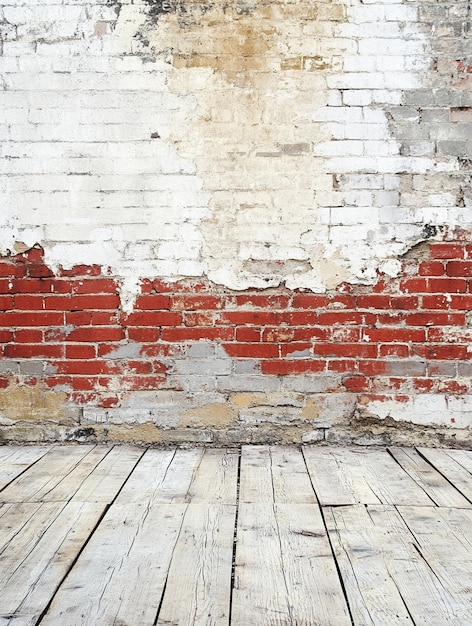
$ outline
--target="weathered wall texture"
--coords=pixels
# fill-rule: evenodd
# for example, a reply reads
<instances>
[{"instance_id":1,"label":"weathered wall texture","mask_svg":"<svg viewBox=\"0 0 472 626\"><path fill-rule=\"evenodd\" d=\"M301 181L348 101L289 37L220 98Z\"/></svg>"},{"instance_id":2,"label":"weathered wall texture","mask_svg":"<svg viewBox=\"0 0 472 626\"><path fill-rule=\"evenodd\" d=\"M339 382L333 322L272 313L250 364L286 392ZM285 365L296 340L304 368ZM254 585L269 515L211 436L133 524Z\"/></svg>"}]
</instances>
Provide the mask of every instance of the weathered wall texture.
<instances>
[{"instance_id":1,"label":"weathered wall texture","mask_svg":"<svg viewBox=\"0 0 472 626\"><path fill-rule=\"evenodd\" d=\"M0 232L0 435L4 440L87 439L162 442L320 441L467 443L472 417L470 374L472 234L472 88L471 2L464 0L319 0L262 2L178 0L0 0L2 148Z\"/></svg>"}]
</instances>

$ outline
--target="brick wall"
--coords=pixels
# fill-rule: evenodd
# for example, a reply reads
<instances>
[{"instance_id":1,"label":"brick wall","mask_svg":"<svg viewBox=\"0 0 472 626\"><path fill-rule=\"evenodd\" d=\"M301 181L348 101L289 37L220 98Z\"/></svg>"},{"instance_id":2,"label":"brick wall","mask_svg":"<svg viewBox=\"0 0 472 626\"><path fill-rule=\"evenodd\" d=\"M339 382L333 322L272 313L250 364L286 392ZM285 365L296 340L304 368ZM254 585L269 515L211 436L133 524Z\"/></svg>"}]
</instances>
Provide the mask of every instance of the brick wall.
<instances>
[{"instance_id":1,"label":"brick wall","mask_svg":"<svg viewBox=\"0 0 472 626\"><path fill-rule=\"evenodd\" d=\"M54 438L156 442L185 441L235 443L246 441L310 441L407 442L416 437L446 444L466 442L472 410L470 379L470 312L472 300L472 244L462 240L421 245L403 260L401 277L394 280L381 277L371 288L341 284L337 290L323 295L304 290L270 289L235 292L204 281L163 282L159 279L144 279L133 313L120 311L119 284L97 266L78 266L55 276L43 262L42 249L4 259L0 267L0 337L2 344L0 407L4 438L33 440Z\"/></svg>"},{"instance_id":2,"label":"brick wall","mask_svg":"<svg viewBox=\"0 0 472 626\"><path fill-rule=\"evenodd\" d=\"M357 0L282 2L112 1L0 0L1 73L0 272L0 436L7 440L93 439L162 442L320 441L466 443L470 422L469 348L472 205L470 6L469 1Z\"/></svg>"}]
</instances>

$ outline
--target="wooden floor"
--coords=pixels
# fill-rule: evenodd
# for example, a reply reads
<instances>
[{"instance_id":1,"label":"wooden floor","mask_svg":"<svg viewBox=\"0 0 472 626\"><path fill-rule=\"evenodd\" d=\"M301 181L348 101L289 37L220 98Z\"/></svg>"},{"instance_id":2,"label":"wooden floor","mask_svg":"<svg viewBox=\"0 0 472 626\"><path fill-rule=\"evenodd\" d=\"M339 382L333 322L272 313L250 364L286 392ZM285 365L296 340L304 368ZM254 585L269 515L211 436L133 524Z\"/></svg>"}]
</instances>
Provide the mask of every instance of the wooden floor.
<instances>
[{"instance_id":1,"label":"wooden floor","mask_svg":"<svg viewBox=\"0 0 472 626\"><path fill-rule=\"evenodd\" d=\"M472 452L428 449L347 449L343 448L246 446L239 450L192 449L186 450L161 450L124 447L83 446L5 447L0 447L0 625L85 626L197 625L269 626L429 625L472 625Z\"/></svg>"}]
</instances>

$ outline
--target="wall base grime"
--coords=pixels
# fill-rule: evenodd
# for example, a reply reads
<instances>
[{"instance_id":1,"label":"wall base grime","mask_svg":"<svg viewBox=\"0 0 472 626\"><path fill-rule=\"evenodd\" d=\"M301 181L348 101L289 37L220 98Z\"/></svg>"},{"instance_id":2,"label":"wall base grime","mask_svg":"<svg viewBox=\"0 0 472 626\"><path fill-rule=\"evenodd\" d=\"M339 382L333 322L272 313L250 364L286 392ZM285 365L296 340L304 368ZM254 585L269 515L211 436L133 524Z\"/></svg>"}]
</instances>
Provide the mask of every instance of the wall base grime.
<instances>
[{"instance_id":1,"label":"wall base grime","mask_svg":"<svg viewBox=\"0 0 472 626\"><path fill-rule=\"evenodd\" d=\"M78 266L54 274L44 263L40 246L1 260L0 274L0 442L78 441L127 442L150 445L237 445L243 443L317 443L470 446L470 426L472 422L471 364L472 310L472 246L469 232L454 232L447 240L421 243L402 258L402 273L396 280L380 275L374 287L344 284L326 294L280 288L236 292L204 280L167 283L146 278L131 314L121 311L119 280L100 266Z\"/></svg>"}]
</instances>

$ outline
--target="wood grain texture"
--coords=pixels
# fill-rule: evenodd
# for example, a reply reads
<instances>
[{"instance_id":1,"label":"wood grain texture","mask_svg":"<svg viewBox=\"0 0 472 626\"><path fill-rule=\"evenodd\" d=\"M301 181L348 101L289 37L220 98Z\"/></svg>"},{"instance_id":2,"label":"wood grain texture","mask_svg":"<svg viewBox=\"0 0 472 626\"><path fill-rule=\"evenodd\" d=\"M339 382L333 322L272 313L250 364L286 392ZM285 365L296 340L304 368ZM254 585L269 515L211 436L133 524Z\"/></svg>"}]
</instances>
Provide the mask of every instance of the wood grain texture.
<instances>
[{"instance_id":1,"label":"wood grain texture","mask_svg":"<svg viewBox=\"0 0 472 626\"><path fill-rule=\"evenodd\" d=\"M367 504L393 504L435 506L426 493L395 461L386 450L370 449L353 449L304 447L304 453L307 465L318 499L322 505L345 505L358 503Z\"/></svg>"},{"instance_id":2,"label":"wood grain texture","mask_svg":"<svg viewBox=\"0 0 472 626\"><path fill-rule=\"evenodd\" d=\"M472 501L472 453L468 451L397 448L386 450L247 445L240 449L143 449L130 446L60 446L19 449L0 448L0 465L14 476L0 496L0 626L464 626L472 623Z\"/></svg>"},{"instance_id":3,"label":"wood grain texture","mask_svg":"<svg viewBox=\"0 0 472 626\"><path fill-rule=\"evenodd\" d=\"M471 508L472 504L440 473L418 453L415 449L409 448L390 448L389 452L402 468L428 495L435 504L439 506L466 508Z\"/></svg>"}]
</instances>

